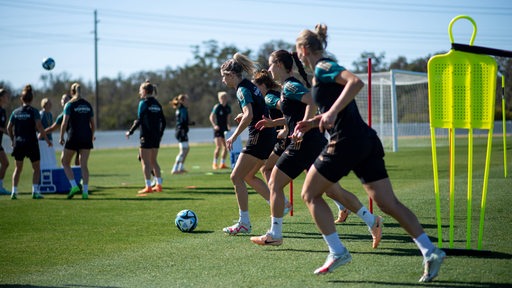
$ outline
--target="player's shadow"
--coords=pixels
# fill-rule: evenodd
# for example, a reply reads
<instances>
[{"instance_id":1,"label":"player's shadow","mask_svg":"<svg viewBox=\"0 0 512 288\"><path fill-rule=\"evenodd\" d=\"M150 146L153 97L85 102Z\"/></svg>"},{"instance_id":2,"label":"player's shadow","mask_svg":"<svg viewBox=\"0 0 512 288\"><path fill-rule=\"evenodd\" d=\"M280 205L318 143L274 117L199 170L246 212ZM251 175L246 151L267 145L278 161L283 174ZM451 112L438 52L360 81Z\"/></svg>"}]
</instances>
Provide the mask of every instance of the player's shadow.
<instances>
[{"instance_id":1,"label":"player's shadow","mask_svg":"<svg viewBox=\"0 0 512 288\"><path fill-rule=\"evenodd\" d=\"M428 287L467 288L481 288L504 287L511 287L512 285L511 283L495 283L475 282L451 281L443 281L435 280L432 282L428 283ZM361 285L373 287L393 286L394 287L398 286L403 287L423 287L427 286L423 283L403 282L375 281L366 281L368 280L361 281L339 280L328 280L329 283L344 284L347 286L356 285Z\"/></svg>"}]
</instances>

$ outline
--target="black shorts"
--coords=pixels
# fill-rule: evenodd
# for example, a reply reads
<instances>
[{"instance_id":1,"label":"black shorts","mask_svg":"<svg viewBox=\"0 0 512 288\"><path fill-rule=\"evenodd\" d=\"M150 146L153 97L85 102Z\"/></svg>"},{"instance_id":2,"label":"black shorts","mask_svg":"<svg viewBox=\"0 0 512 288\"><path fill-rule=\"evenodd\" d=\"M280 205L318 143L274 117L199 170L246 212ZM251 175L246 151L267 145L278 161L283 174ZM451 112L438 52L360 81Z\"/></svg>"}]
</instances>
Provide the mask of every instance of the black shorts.
<instances>
[{"instance_id":1,"label":"black shorts","mask_svg":"<svg viewBox=\"0 0 512 288\"><path fill-rule=\"evenodd\" d=\"M214 138L225 138L225 131L227 130L214 130Z\"/></svg>"},{"instance_id":2,"label":"black shorts","mask_svg":"<svg viewBox=\"0 0 512 288\"><path fill-rule=\"evenodd\" d=\"M66 149L77 151L82 150L89 150L93 148L93 144L92 139L88 140L81 140L83 141L72 139L74 138L69 138L71 139L66 140L64 147Z\"/></svg>"},{"instance_id":3,"label":"black shorts","mask_svg":"<svg viewBox=\"0 0 512 288\"><path fill-rule=\"evenodd\" d=\"M276 166L291 179L294 179L300 175L303 171L308 170L322 151L327 143L327 139L319 132L309 137L307 133L301 141L293 142L291 143L277 161Z\"/></svg>"},{"instance_id":4,"label":"black shorts","mask_svg":"<svg viewBox=\"0 0 512 288\"><path fill-rule=\"evenodd\" d=\"M277 139L276 142L275 147L274 145L273 151L277 156L281 156L283 152L284 152L286 148L291 142L290 138L286 137L288 138L281 139Z\"/></svg>"},{"instance_id":5,"label":"black shorts","mask_svg":"<svg viewBox=\"0 0 512 288\"><path fill-rule=\"evenodd\" d=\"M175 137L178 141L179 142L187 142L189 141L188 136L188 130L182 129L176 129L175 133Z\"/></svg>"},{"instance_id":6,"label":"black shorts","mask_svg":"<svg viewBox=\"0 0 512 288\"><path fill-rule=\"evenodd\" d=\"M331 140L314 163L315 168L319 171L319 173L330 181L334 183L338 182L341 178L353 171L363 184L372 182L387 178L388 176L385 166L384 158L385 153L381 142L377 135L374 134L359 141L352 141L346 138L341 140Z\"/></svg>"},{"instance_id":7,"label":"black shorts","mask_svg":"<svg viewBox=\"0 0 512 288\"><path fill-rule=\"evenodd\" d=\"M17 161L23 161L25 157L29 158L32 163L35 162L40 161L40 153L39 148L37 142L36 145L25 146L19 145L15 146L13 150L12 155L15 159Z\"/></svg>"},{"instance_id":8,"label":"black shorts","mask_svg":"<svg viewBox=\"0 0 512 288\"><path fill-rule=\"evenodd\" d=\"M140 137L140 148L146 149L150 149L159 148L161 138L151 137Z\"/></svg>"},{"instance_id":9,"label":"black shorts","mask_svg":"<svg viewBox=\"0 0 512 288\"><path fill-rule=\"evenodd\" d=\"M246 147L243 148L242 153L248 154L253 156L261 160L266 160L270 155L275 144L276 138L276 134L275 129L266 128L260 131L254 131L253 133L249 133L249 137L247 141Z\"/></svg>"}]
</instances>

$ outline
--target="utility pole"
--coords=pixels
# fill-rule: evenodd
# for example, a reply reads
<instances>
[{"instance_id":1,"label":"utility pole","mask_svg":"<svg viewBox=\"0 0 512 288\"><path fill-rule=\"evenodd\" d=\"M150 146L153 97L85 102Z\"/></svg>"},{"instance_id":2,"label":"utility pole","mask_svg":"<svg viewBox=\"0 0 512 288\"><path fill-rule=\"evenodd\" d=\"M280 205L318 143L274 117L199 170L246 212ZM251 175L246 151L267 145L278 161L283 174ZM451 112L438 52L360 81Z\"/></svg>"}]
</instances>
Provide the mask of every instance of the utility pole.
<instances>
[{"instance_id":1,"label":"utility pole","mask_svg":"<svg viewBox=\"0 0 512 288\"><path fill-rule=\"evenodd\" d=\"M97 19L97 10L94 10L94 41L95 63L95 111L94 116L95 114L95 119L96 129L99 129L100 125L99 118L99 95L98 74L98 52L97 45L98 41L97 32L97 23L99 22Z\"/></svg>"}]
</instances>

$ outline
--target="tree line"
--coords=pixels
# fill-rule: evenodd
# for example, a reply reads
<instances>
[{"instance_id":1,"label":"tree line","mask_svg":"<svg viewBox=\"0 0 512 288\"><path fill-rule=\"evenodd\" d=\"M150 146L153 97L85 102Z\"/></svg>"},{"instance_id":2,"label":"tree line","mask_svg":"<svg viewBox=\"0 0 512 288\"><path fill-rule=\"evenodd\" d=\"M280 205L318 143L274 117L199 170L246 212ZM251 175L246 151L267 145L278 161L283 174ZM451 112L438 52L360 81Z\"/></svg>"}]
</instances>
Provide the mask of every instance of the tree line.
<instances>
[{"instance_id":1,"label":"tree line","mask_svg":"<svg viewBox=\"0 0 512 288\"><path fill-rule=\"evenodd\" d=\"M268 69L268 58L272 51L282 49L291 51L295 48L293 44L280 41L271 41L263 44L257 51L241 50L234 46L220 46L216 40L210 40L192 48L193 57L191 62L181 67L173 68L167 67L157 71L141 71L125 77L120 75L114 78L105 77L98 80L98 103L99 111L94 111L97 115L99 130L124 130L129 128L136 116L138 104L138 90L141 83L148 80L157 85L158 99L162 105L168 122L168 127L172 127L175 122L174 111L169 103L175 96L184 93L189 95L189 110L190 120L195 122L197 126L204 127L211 126L208 117L213 106L217 101L217 91L227 91L231 97L230 103L234 115L240 112L234 93L225 87L222 82L219 69L224 62L237 52L247 55L257 63L261 69ZM86 99L95 107L96 100L94 83L71 78L68 73L63 72L56 75L42 75L41 80L45 83L44 87L35 91L36 98L32 104L35 108L40 108L39 101L45 97L49 98L53 104L52 111L54 118L61 112L60 101L61 96L69 90L70 85L74 82L81 82ZM365 51L352 64L354 73L367 73L367 59L372 58L372 72L388 71L392 69L397 69L421 72L427 72L427 63L431 56L446 52L440 52L410 61L401 56L386 64L384 51L379 54ZM506 77L506 116L508 120L512 119L512 59L496 57L500 73ZM11 101L6 109L9 113L20 104L18 97L22 87L15 89L1 79L0 86L6 88L11 91ZM501 119L501 78L497 83L496 119ZM347 63L339 63L346 66Z\"/></svg>"}]
</instances>

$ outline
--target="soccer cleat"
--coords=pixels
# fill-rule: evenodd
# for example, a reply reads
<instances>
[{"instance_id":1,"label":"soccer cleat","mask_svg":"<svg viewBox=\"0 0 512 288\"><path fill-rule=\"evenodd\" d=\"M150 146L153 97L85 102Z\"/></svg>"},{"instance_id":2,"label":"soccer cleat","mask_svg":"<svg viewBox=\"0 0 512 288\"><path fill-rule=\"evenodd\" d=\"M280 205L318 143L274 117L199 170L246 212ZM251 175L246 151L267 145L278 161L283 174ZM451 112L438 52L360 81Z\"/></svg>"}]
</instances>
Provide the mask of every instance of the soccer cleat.
<instances>
[{"instance_id":1,"label":"soccer cleat","mask_svg":"<svg viewBox=\"0 0 512 288\"><path fill-rule=\"evenodd\" d=\"M348 263L352 260L352 256L351 255L347 249L345 249L344 253L339 255L333 254L330 253L327 257L326 261L325 261L324 265L314 271L314 274L319 275L327 274L328 273L333 272L334 269L338 268L338 267Z\"/></svg>"},{"instance_id":2,"label":"soccer cleat","mask_svg":"<svg viewBox=\"0 0 512 288\"><path fill-rule=\"evenodd\" d=\"M377 248L381 240L382 234L383 220L381 216L375 216L375 219L374 224L372 228L369 228L369 230L371 234L373 239L372 248L375 249Z\"/></svg>"},{"instance_id":3,"label":"soccer cleat","mask_svg":"<svg viewBox=\"0 0 512 288\"><path fill-rule=\"evenodd\" d=\"M338 217L335 221L335 223L344 223L349 215L351 211L346 208L345 208L341 210L340 209L338 216Z\"/></svg>"},{"instance_id":4,"label":"soccer cleat","mask_svg":"<svg viewBox=\"0 0 512 288\"><path fill-rule=\"evenodd\" d=\"M79 186L74 186L74 188L73 186L67 196L67 199L70 199L74 197L74 195L80 192L81 192L81 190Z\"/></svg>"},{"instance_id":5,"label":"soccer cleat","mask_svg":"<svg viewBox=\"0 0 512 288\"><path fill-rule=\"evenodd\" d=\"M152 187L152 191L157 192L162 192L163 189L162 186L163 185L157 184Z\"/></svg>"},{"instance_id":6,"label":"soccer cleat","mask_svg":"<svg viewBox=\"0 0 512 288\"><path fill-rule=\"evenodd\" d=\"M292 205L289 201L285 203L285 206L283 216L287 215L292 209L293 207Z\"/></svg>"},{"instance_id":7,"label":"soccer cleat","mask_svg":"<svg viewBox=\"0 0 512 288\"><path fill-rule=\"evenodd\" d=\"M44 199L43 195L40 195L42 194L35 192L37 193L33 193L32 195L32 199Z\"/></svg>"},{"instance_id":8,"label":"soccer cleat","mask_svg":"<svg viewBox=\"0 0 512 288\"><path fill-rule=\"evenodd\" d=\"M88 193L83 192L82 195L82 199L87 200L88 198Z\"/></svg>"},{"instance_id":9,"label":"soccer cleat","mask_svg":"<svg viewBox=\"0 0 512 288\"><path fill-rule=\"evenodd\" d=\"M12 199L10 200L16 200L17 198L17 193L12 193L10 198Z\"/></svg>"},{"instance_id":10,"label":"soccer cleat","mask_svg":"<svg viewBox=\"0 0 512 288\"><path fill-rule=\"evenodd\" d=\"M219 168L220 169L228 169L227 165L223 163L222 163Z\"/></svg>"},{"instance_id":11,"label":"soccer cleat","mask_svg":"<svg viewBox=\"0 0 512 288\"><path fill-rule=\"evenodd\" d=\"M236 235L239 233L246 234L251 233L251 225L246 223L237 222L237 223L231 226L223 228L223 232L224 232L230 235Z\"/></svg>"},{"instance_id":12,"label":"soccer cleat","mask_svg":"<svg viewBox=\"0 0 512 288\"><path fill-rule=\"evenodd\" d=\"M216 165L218 164L213 163L212 165L212 169L215 170L219 169L221 168Z\"/></svg>"},{"instance_id":13,"label":"soccer cleat","mask_svg":"<svg viewBox=\"0 0 512 288\"><path fill-rule=\"evenodd\" d=\"M143 189L138 191L138 194L143 194L152 193L153 191L151 187L149 186L147 186Z\"/></svg>"},{"instance_id":14,"label":"soccer cleat","mask_svg":"<svg viewBox=\"0 0 512 288\"><path fill-rule=\"evenodd\" d=\"M3 187L0 187L0 195L11 195L11 192L7 190Z\"/></svg>"},{"instance_id":15,"label":"soccer cleat","mask_svg":"<svg viewBox=\"0 0 512 288\"><path fill-rule=\"evenodd\" d=\"M442 250L438 248L435 248L433 252L427 257L424 260L424 272L423 276L419 279L419 282L429 282L437 276L441 265L443 261L446 256L446 253Z\"/></svg>"},{"instance_id":16,"label":"soccer cleat","mask_svg":"<svg viewBox=\"0 0 512 288\"><path fill-rule=\"evenodd\" d=\"M283 243L283 239L281 238L282 239L275 238L275 239L271 236L269 232L268 232L264 235L255 237L251 237L250 240L254 243L259 245L268 246L278 246L282 244Z\"/></svg>"}]
</instances>

